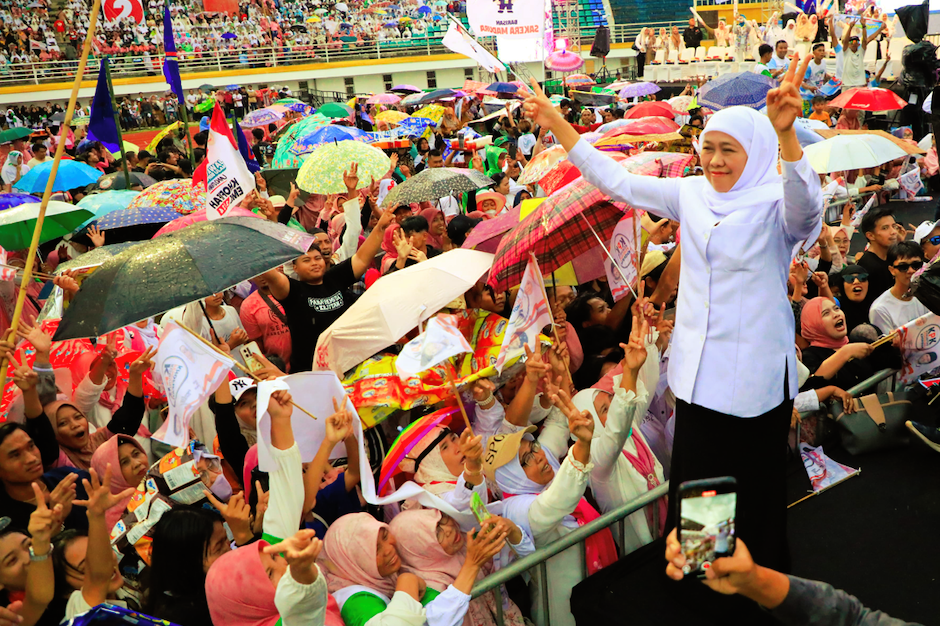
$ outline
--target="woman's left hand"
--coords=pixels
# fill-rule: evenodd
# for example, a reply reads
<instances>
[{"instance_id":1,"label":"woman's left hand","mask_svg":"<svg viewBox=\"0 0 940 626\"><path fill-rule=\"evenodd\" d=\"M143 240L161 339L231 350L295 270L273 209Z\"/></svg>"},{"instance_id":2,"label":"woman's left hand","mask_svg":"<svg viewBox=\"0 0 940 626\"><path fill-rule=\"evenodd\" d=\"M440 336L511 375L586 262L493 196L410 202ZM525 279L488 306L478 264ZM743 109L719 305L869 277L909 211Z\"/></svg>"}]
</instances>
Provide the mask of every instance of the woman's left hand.
<instances>
[{"instance_id":1,"label":"woman's left hand","mask_svg":"<svg viewBox=\"0 0 940 626\"><path fill-rule=\"evenodd\" d=\"M467 551L466 562L470 563L478 567L480 567L501 551L505 544L508 531L504 530L500 532L487 532L482 528L479 530L472 530L468 532L466 537ZM489 519L482 524L485 526Z\"/></svg>"},{"instance_id":2,"label":"woman's left hand","mask_svg":"<svg viewBox=\"0 0 940 626\"><path fill-rule=\"evenodd\" d=\"M131 487L116 494L111 492L112 468L110 462L106 468L104 476L99 480L96 470L92 467L89 471L92 480L83 479L83 484L88 495L88 500L74 500L73 504L86 507L88 517L103 517L106 511L121 502L123 498L133 495L135 488Z\"/></svg>"},{"instance_id":3,"label":"woman's left hand","mask_svg":"<svg viewBox=\"0 0 940 626\"><path fill-rule=\"evenodd\" d=\"M135 376L141 376L152 368L152 358L156 352L156 348L150 345L129 367L129 374Z\"/></svg>"},{"instance_id":4,"label":"woman's left hand","mask_svg":"<svg viewBox=\"0 0 940 626\"><path fill-rule=\"evenodd\" d=\"M291 576L299 583L307 585L311 584L317 579L318 569L315 564L323 545L322 540L315 538L315 531L310 529L300 530L291 537L277 544L263 548L264 553L272 556L282 553L291 569Z\"/></svg>"},{"instance_id":5,"label":"woman's left hand","mask_svg":"<svg viewBox=\"0 0 940 626\"><path fill-rule=\"evenodd\" d=\"M778 134L791 131L796 118L801 117L803 102L799 89L807 70L811 56L807 55L800 64L799 70L796 66L800 55L796 53L778 87L769 91L767 95L767 114Z\"/></svg>"}]
</instances>

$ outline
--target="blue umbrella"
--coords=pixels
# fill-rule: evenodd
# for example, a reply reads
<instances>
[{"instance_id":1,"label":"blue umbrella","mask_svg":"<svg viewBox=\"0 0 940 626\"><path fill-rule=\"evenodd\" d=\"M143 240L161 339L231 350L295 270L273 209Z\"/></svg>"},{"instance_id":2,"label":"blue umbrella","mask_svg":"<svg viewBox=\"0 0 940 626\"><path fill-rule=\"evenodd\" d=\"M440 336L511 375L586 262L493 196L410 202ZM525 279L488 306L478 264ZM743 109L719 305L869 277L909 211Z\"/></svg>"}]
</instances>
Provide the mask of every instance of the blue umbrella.
<instances>
[{"instance_id":1,"label":"blue umbrella","mask_svg":"<svg viewBox=\"0 0 940 626\"><path fill-rule=\"evenodd\" d=\"M426 6L422 6L418 9L418 13L422 15L427 15L432 13L432 11L430 7Z\"/></svg>"},{"instance_id":2,"label":"blue umbrella","mask_svg":"<svg viewBox=\"0 0 940 626\"><path fill-rule=\"evenodd\" d=\"M223 39L234 39L237 37L234 33L228 32L223 34L221 37Z\"/></svg>"},{"instance_id":3,"label":"blue umbrella","mask_svg":"<svg viewBox=\"0 0 940 626\"><path fill-rule=\"evenodd\" d=\"M760 109L765 106L767 93L778 85L777 81L767 76L748 71L726 74L705 84L700 90L697 97L697 104L716 110L738 105L746 106L756 109Z\"/></svg>"},{"instance_id":4,"label":"blue umbrella","mask_svg":"<svg viewBox=\"0 0 940 626\"><path fill-rule=\"evenodd\" d=\"M93 221L101 231L149 224L164 224L181 216L174 208L138 207L112 211Z\"/></svg>"},{"instance_id":5,"label":"blue umbrella","mask_svg":"<svg viewBox=\"0 0 940 626\"><path fill-rule=\"evenodd\" d=\"M28 194L18 193L0 193L0 211L24 204L28 203L41 202L40 198Z\"/></svg>"},{"instance_id":6,"label":"blue umbrella","mask_svg":"<svg viewBox=\"0 0 940 626\"><path fill-rule=\"evenodd\" d=\"M385 7L388 10L396 11L400 10L400 6L392 4Z\"/></svg>"},{"instance_id":7,"label":"blue umbrella","mask_svg":"<svg viewBox=\"0 0 940 626\"><path fill-rule=\"evenodd\" d=\"M97 181L102 175L102 171L77 161L69 160L60 162L53 188L53 191L64 191L80 187L84 187ZM30 193L40 193L44 192L54 161L50 160L31 168L16 184L15 188L20 191Z\"/></svg>"},{"instance_id":8,"label":"blue umbrella","mask_svg":"<svg viewBox=\"0 0 940 626\"><path fill-rule=\"evenodd\" d=\"M516 85L505 82L495 82L485 87L486 91L497 93L517 93L520 88Z\"/></svg>"},{"instance_id":9,"label":"blue umbrella","mask_svg":"<svg viewBox=\"0 0 940 626\"><path fill-rule=\"evenodd\" d=\"M442 15L436 14L432 17L433 22L434 21L439 21L443 19Z\"/></svg>"},{"instance_id":10,"label":"blue umbrella","mask_svg":"<svg viewBox=\"0 0 940 626\"><path fill-rule=\"evenodd\" d=\"M266 126L283 118L283 114L270 109L265 108L253 111L246 115L240 123L242 127L247 128Z\"/></svg>"},{"instance_id":11,"label":"blue umbrella","mask_svg":"<svg viewBox=\"0 0 940 626\"><path fill-rule=\"evenodd\" d=\"M398 18L391 20L383 24L384 27L393 27L397 26L398 22Z\"/></svg>"},{"instance_id":12,"label":"blue umbrella","mask_svg":"<svg viewBox=\"0 0 940 626\"><path fill-rule=\"evenodd\" d=\"M352 24L346 23L344 22L340 24L341 29L342 28L352 28Z\"/></svg>"},{"instance_id":13,"label":"blue umbrella","mask_svg":"<svg viewBox=\"0 0 940 626\"><path fill-rule=\"evenodd\" d=\"M87 224L112 212L126 209L130 202L140 193L136 191L124 190L114 190L101 193L95 193L85 196L82 200L78 202L77 206L93 212L94 216L88 219L82 226L86 226Z\"/></svg>"},{"instance_id":14,"label":"blue umbrella","mask_svg":"<svg viewBox=\"0 0 940 626\"><path fill-rule=\"evenodd\" d=\"M329 143L342 141L351 139L365 141L369 134L355 127L334 126L329 125L318 128L310 133L301 137L291 146L290 151L298 155L306 155L312 153L315 149L321 145Z\"/></svg>"}]
</instances>

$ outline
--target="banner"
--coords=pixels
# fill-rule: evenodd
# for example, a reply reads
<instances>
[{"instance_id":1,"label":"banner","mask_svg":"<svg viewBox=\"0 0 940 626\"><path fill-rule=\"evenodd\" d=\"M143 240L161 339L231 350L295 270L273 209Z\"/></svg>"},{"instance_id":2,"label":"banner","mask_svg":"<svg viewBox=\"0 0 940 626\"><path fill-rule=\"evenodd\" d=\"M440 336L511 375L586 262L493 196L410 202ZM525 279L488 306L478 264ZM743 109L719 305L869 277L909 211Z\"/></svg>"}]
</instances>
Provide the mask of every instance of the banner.
<instances>
[{"instance_id":1,"label":"banner","mask_svg":"<svg viewBox=\"0 0 940 626\"><path fill-rule=\"evenodd\" d=\"M102 5L102 10L107 21L117 21L126 18L130 18L137 24L142 24L144 21L144 9L141 0L103 0Z\"/></svg>"},{"instance_id":2,"label":"banner","mask_svg":"<svg viewBox=\"0 0 940 626\"><path fill-rule=\"evenodd\" d=\"M506 362L524 353L524 346L528 346L533 351L537 350L538 336L544 326L553 324L554 320L545 297L545 293L541 275L537 261L533 257L527 264L497 359L496 368L500 375Z\"/></svg>"},{"instance_id":3,"label":"banner","mask_svg":"<svg viewBox=\"0 0 940 626\"><path fill-rule=\"evenodd\" d=\"M14 281L17 269L7 266L7 251L0 245L0 281Z\"/></svg>"},{"instance_id":4,"label":"banner","mask_svg":"<svg viewBox=\"0 0 940 626\"><path fill-rule=\"evenodd\" d=\"M454 20L450 20L449 28L442 40L442 44L452 51L474 60L482 67L488 71L493 73L506 70L503 64L494 56L474 39L466 29Z\"/></svg>"},{"instance_id":5,"label":"banner","mask_svg":"<svg viewBox=\"0 0 940 626\"><path fill-rule=\"evenodd\" d=\"M467 15L470 26L477 37L499 36L508 38L527 39L541 39L545 20L545 9L543 0L470 0L467 4Z\"/></svg>"},{"instance_id":6,"label":"banner","mask_svg":"<svg viewBox=\"0 0 940 626\"><path fill-rule=\"evenodd\" d=\"M822 446L814 448L803 442L799 444L800 453L814 492L820 492L842 481L855 475L860 471L834 461L824 453Z\"/></svg>"},{"instance_id":7,"label":"banner","mask_svg":"<svg viewBox=\"0 0 940 626\"><path fill-rule=\"evenodd\" d=\"M395 363L400 378L409 378L438 364L456 355L474 351L473 349L459 330L453 315L441 315L428 320L425 331L404 346Z\"/></svg>"},{"instance_id":8,"label":"banner","mask_svg":"<svg viewBox=\"0 0 940 626\"><path fill-rule=\"evenodd\" d=\"M860 227L862 220L869 210L873 207L876 200L876 194L872 194L868 201L861 210L857 211L853 217L851 223L850 222L851 227L856 229Z\"/></svg>"},{"instance_id":9,"label":"banner","mask_svg":"<svg viewBox=\"0 0 940 626\"><path fill-rule=\"evenodd\" d=\"M208 220L214 220L225 216L230 209L237 206L255 187L255 179L238 150L222 109L215 103L209 131L206 162L207 193L206 195Z\"/></svg>"},{"instance_id":10,"label":"banner","mask_svg":"<svg viewBox=\"0 0 940 626\"><path fill-rule=\"evenodd\" d=\"M898 179L900 193L907 201L911 201L924 186L923 182L920 175L920 168L915 166L912 170L902 175Z\"/></svg>"},{"instance_id":11,"label":"banner","mask_svg":"<svg viewBox=\"0 0 940 626\"><path fill-rule=\"evenodd\" d=\"M940 317L933 313L928 313L902 327L898 331L901 341L901 348L903 363L900 374L899 382L904 385L912 384L920 375L940 367Z\"/></svg>"},{"instance_id":12,"label":"banner","mask_svg":"<svg viewBox=\"0 0 940 626\"><path fill-rule=\"evenodd\" d=\"M153 373L154 380L165 391L169 407L168 418L152 437L169 445L179 447L188 443L190 419L195 412L223 382L234 365L234 360L218 353L175 323L171 322L166 325L158 345Z\"/></svg>"},{"instance_id":13,"label":"banner","mask_svg":"<svg viewBox=\"0 0 940 626\"><path fill-rule=\"evenodd\" d=\"M609 286L615 302L632 293L631 285L636 283L638 275L638 247L637 242L641 235L641 220L634 217L623 217L617 225L612 235L609 248L613 261L608 257L604 264ZM630 284L624 283L624 276ZM630 228L635 225L635 229Z\"/></svg>"}]
</instances>

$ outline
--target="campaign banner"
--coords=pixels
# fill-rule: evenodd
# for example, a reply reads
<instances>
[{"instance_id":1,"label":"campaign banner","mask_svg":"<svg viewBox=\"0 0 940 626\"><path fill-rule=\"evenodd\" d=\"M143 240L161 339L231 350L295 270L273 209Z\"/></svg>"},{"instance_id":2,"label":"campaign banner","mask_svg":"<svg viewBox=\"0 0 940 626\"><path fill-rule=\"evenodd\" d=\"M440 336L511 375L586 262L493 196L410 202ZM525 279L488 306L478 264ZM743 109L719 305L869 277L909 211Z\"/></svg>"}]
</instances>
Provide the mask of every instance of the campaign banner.
<instances>
[{"instance_id":1,"label":"campaign banner","mask_svg":"<svg viewBox=\"0 0 940 626\"><path fill-rule=\"evenodd\" d=\"M207 213L209 220L215 220L225 216L230 210L238 205L255 187L255 179L237 148L224 113L216 102L209 130L206 161L207 201Z\"/></svg>"},{"instance_id":2,"label":"campaign banner","mask_svg":"<svg viewBox=\"0 0 940 626\"><path fill-rule=\"evenodd\" d=\"M851 227L856 229L860 227L862 220L869 210L874 206L878 194L872 194L867 202L862 209L856 212L850 223Z\"/></svg>"},{"instance_id":3,"label":"campaign banner","mask_svg":"<svg viewBox=\"0 0 940 626\"><path fill-rule=\"evenodd\" d=\"M920 168L915 166L912 170L902 175L898 179L900 190L900 195L910 202L924 186L923 182L920 175Z\"/></svg>"},{"instance_id":4,"label":"campaign banner","mask_svg":"<svg viewBox=\"0 0 940 626\"><path fill-rule=\"evenodd\" d=\"M453 315L441 315L428 320L425 331L405 345L396 360L395 364L401 378L410 378L456 355L474 351L457 326Z\"/></svg>"},{"instance_id":5,"label":"campaign banner","mask_svg":"<svg viewBox=\"0 0 940 626\"><path fill-rule=\"evenodd\" d=\"M472 30L477 37L486 37L495 36L519 39L540 39L543 33L545 18L544 0L470 0L467 4L467 16Z\"/></svg>"},{"instance_id":6,"label":"campaign banner","mask_svg":"<svg viewBox=\"0 0 940 626\"><path fill-rule=\"evenodd\" d=\"M632 292L631 286L636 282L638 275L638 242L641 236L641 220L628 216L620 220L613 232L609 248L612 257L605 260L605 271L614 301L616 302Z\"/></svg>"},{"instance_id":7,"label":"campaign banner","mask_svg":"<svg viewBox=\"0 0 940 626\"><path fill-rule=\"evenodd\" d=\"M506 70L502 63L472 37L462 25L451 19L448 30L442 40L442 44L452 51L474 60L483 68L492 73Z\"/></svg>"},{"instance_id":8,"label":"campaign banner","mask_svg":"<svg viewBox=\"0 0 940 626\"><path fill-rule=\"evenodd\" d=\"M539 332L546 326L553 324L554 320L547 302L538 263L533 256L528 263L513 307L496 362L496 370L501 373L506 362L524 353L526 344L533 351L537 349Z\"/></svg>"},{"instance_id":9,"label":"campaign banner","mask_svg":"<svg viewBox=\"0 0 940 626\"><path fill-rule=\"evenodd\" d=\"M927 313L898 329L898 333L901 340L901 349L903 362L899 382L903 385L911 384L921 375L940 367L940 316L933 313Z\"/></svg>"},{"instance_id":10,"label":"campaign banner","mask_svg":"<svg viewBox=\"0 0 940 626\"><path fill-rule=\"evenodd\" d=\"M814 492L820 492L842 481L855 475L860 471L834 461L824 453L822 446L814 448L802 441L799 445L800 453Z\"/></svg>"}]
</instances>

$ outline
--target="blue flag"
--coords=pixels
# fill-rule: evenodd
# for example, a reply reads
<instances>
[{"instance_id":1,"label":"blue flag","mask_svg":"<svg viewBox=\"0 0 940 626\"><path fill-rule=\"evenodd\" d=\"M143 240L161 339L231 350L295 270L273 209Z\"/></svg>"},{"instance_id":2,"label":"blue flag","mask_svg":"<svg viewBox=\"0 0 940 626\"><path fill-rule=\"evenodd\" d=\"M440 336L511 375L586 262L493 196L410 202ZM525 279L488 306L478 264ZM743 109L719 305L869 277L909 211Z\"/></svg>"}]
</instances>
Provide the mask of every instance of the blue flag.
<instances>
[{"instance_id":1,"label":"blue flag","mask_svg":"<svg viewBox=\"0 0 940 626\"><path fill-rule=\"evenodd\" d=\"M260 164L256 160L245 135L237 121L234 122L234 131L239 151L245 162L250 172L254 173L261 170Z\"/></svg>"},{"instance_id":2,"label":"blue flag","mask_svg":"<svg viewBox=\"0 0 940 626\"><path fill-rule=\"evenodd\" d=\"M169 3L166 4L164 14L164 41L165 57L163 67L163 72L172 92L177 96L180 106L185 107L186 103L181 82L178 63L177 53L169 10Z\"/></svg>"},{"instance_id":3,"label":"blue flag","mask_svg":"<svg viewBox=\"0 0 940 626\"><path fill-rule=\"evenodd\" d=\"M89 141L98 141L113 154L117 154L121 150L118 132L115 122L111 96L108 87L107 74L108 58L101 58L98 79L95 94L91 105L90 118L87 130L87 137Z\"/></svg>"}]
</instances>

